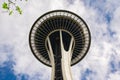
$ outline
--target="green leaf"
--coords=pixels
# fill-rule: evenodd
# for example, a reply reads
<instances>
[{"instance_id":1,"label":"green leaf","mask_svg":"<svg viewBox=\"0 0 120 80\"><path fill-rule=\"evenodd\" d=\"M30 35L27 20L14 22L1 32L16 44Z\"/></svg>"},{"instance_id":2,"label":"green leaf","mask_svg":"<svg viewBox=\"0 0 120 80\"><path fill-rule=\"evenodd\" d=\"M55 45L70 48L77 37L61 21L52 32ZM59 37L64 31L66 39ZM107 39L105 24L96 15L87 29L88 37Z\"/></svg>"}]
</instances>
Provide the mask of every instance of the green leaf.
<instances>
[{"instance_id":1,"label":"green leaf","mask_svg":"<svg viewBox=\"0 0 120 80\"><path fill-rule=\"evenodd\" d=\"M3 9L7 9L8 11L9 8L7 3L5 1L2 5L2 6Z\"/></svg>"},{"instance_id":2,"label":"green leaf","mask_svg":"<svg viewBox=\"0 0 120 80\"><path fill-rule=\"evenodd\" d=\"M18 6L16 6L16 11L20 12L18 13L21 14L22 14L22 11L20 7Z\"/></svg>"},{"instance_id":3,"label":"green leaf","mask_svg":"<svg viewBox=\"0 0 120 80\"><path fill-rule=\"evenodd\" d=\"M13 11L11 10L9 13L9 15L12 15Z\"/></svg>"}]
</instances>

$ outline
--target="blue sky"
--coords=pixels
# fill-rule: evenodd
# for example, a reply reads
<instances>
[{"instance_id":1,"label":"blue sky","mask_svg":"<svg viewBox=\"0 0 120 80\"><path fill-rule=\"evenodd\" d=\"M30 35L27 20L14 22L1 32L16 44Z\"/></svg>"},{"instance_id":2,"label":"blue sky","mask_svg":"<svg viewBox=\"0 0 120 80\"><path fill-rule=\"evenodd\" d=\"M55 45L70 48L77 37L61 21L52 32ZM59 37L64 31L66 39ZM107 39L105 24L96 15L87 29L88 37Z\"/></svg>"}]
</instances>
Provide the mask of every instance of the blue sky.
<instances>
[{"instance_id":1,"label":"blue sky","mask_svg":"<svg viewBox=\"0 0 120 80\"><path fill-rule=\"evenodd\" d=\"M77 14L83 18L88 25L91 32L92 37L90 50L84 59L76 65L71 68L73 77L74 80L120 80L120 50L120 20L120 0L58 0L28 0L28 2L18 2L17 4L21 5L24 14L20 15L16 12L15 12L10 17L7 12L6 14L0 7L0 56L0 80L50 80L51 74L51 68L48 67L39 62L33 55L29 47L28 38L30 29L32 25L38 17L47 12L53 10L59 9L63 9L71 11ZM4 1L5 0L0 0L0 4L1 6Z\"/></svg>"}]
</instances>

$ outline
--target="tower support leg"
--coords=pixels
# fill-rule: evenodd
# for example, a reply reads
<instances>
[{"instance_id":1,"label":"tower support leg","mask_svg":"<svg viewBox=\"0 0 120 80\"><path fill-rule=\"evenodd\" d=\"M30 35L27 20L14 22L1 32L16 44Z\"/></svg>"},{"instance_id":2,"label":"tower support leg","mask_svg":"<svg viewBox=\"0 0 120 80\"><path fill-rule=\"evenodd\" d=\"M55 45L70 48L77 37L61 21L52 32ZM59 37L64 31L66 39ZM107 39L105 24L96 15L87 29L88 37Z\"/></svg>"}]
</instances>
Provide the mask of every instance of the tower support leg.
<instances>
[{"instance_id":1,"label":"tower support leg","mask_svg":"<svg viewBox=\"0 0 120 80\"><path fill-rule=\"evenodd\" d=\"M68 51L65 50L64 47L62 36L62 31L60 31L60 37L61 51L62 57L61 61L62 63L62 67L63 79L66 80L74 80L72 79L71 68L70 70L71 64L71 60L73 49L72 50L74 42L74 38L72 36L70 44Z\"/></svg>"},{"instance_id":2,"label":"tower support leg","mask_svg":"<svg viewBox=\"0 0 120 80\"><path fill-rule=\"evenodd\" d=\"M74 80L72 79L71 68L70 70L71 64L71 60L73 49L74 42L74 38L72 36L71 39L68 51L65 50L64 47L62 36L62 32L60 29L60 46L61 50L60 48L61 52L60 50L61 54L60 52L61 56L60 68L63 68L59 70L61 70L60 74L61 73L60 75L62 76L59 78L56 76L56 65L59 65L54 63L57 61L55 61L55 57L54 56L53 51L49 37L47 37L48 49L49 47L48 52L52 67L52 71L51 80Z\"/></svg>"}]
</instances>

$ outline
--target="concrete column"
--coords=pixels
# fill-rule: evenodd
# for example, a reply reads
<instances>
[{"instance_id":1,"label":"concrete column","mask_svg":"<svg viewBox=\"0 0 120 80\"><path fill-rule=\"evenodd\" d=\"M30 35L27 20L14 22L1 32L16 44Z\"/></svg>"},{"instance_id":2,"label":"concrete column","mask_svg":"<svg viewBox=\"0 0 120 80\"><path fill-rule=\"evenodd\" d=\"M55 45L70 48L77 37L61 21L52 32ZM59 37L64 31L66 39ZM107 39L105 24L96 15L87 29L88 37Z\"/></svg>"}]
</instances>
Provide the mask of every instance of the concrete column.
<instances>
[{"instance_id":1,"label":"concrete column","mask_svg":"<svg viewBox=\"0 0 120 80\"><path fill-rule=\"evenodd\" d=\"M71 72L71 61L73 49L74 41L74 39L72 35L71 38L70 45L68 51L65 50L64 47L62 36L62 32L60 29L59 33L60 31L60 41L61 55L61 63L60 63L62 68L61 71L62 69L61 73L63 78L63 80L73 80ZM51 80L56 80L55 75L55 61L53 51L50 40L49 35L47 38L48 48L50 49L47 49L49 57L51 62L52 68ZM60 78L59 80L61 80Z\"/></svg>"},{"instance_id":2,"label":"concrete column","mask_svg":"<svg viewBox=\"0 0 120 80\"><path fill-rule=\"evenodd\" d=\"M73 80L70 67L71 67L71 63L72 51L73 51L72 47L74 43L74 39L72 36L70 44L69 49L67 52L64 48L64 46L62 36L62 31L60 31L60 37L61 51L62 57L61 61L62 63L62 67L63 79L66 80Z\"/></svg>"}]
</instances>

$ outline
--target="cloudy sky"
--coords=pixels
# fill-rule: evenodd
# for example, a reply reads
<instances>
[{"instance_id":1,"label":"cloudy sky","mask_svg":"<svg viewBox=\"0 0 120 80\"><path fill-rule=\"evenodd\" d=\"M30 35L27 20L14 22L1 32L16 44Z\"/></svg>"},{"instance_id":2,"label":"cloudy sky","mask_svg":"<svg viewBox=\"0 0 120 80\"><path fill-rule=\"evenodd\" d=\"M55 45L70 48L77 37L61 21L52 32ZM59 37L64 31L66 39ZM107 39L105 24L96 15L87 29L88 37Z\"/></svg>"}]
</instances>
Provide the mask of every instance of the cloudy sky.
<instances>
[{"instance_id":1,"label":"cloudy sky","mask_svg":"<svg viewBox=\"0 0 120 80\"><path fill-rule=\"evenodd\" d=\"M8 13L4 13L1 7L0 8L0 80L50 80L51 78L51 68L48 67L39 62L33 55L29 47L28 38L31 27L35 20L43 14L49 11L59 9L63 9L71 11L77 14L83 18L88 25L91 32L92 37L90 50L84 59L76 65L71 68L72 70L73 79L76 80L120 80L120 27L120 0L29 0L26 2L23 1L18 3L22 8L23 9L23 13L24 14L20 15L16 12L13 13L13 15L9 16ZM4 1L5 0L0 0L0 4L1 6Z\"/></svg>"}]
</instances>

